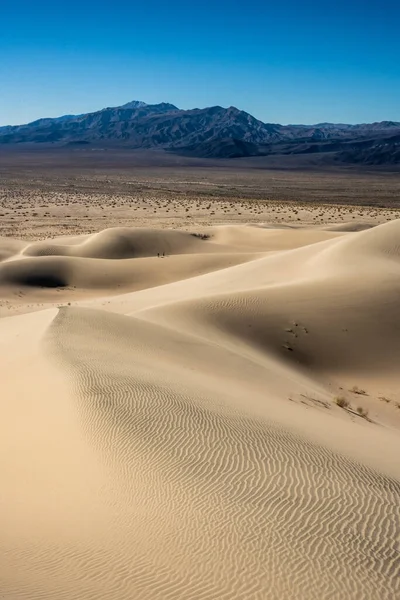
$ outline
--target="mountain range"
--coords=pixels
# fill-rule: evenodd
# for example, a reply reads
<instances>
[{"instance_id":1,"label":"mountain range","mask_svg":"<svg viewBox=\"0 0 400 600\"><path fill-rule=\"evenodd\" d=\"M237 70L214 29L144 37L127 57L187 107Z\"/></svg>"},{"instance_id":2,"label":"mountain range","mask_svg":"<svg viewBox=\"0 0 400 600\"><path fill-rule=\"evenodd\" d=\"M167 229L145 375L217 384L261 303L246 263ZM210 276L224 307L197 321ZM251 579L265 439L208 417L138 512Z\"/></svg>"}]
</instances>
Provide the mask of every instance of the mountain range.
<instances>
[{"instance_id":1,"label":"mountain range","mask_svg":"<svg viewBox=\"0 0 400 600\"><path fill-rule=\"evenodd\" d=\"M77 115L67 115L56 118L43 118L24 125L0 127L0 144L47 143L82 145L99 144L121 145L131 148L156 148L191 156L217 158L233 158L276 154L326 154L334 161L373 165L400 164L400 122L386 121L377 123L353 125L347 124L320 123L313 125L284 125L262 122L249 114L232 106L228 108L217 106L202 109L182 110L168 103L150 105L140 101L132 101L122 106L105 108L95 112Z\"/></svg>"}]
</instances>

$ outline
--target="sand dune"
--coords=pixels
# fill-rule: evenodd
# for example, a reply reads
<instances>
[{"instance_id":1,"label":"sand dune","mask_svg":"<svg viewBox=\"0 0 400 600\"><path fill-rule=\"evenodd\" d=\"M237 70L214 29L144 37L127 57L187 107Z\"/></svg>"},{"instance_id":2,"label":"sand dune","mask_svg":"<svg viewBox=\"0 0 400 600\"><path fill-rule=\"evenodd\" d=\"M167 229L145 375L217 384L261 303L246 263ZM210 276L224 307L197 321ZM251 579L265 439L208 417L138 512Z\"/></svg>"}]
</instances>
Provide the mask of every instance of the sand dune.
<instances>
[{"instance_id":1,"label":"sand dune","mask_svg":"<svg viewBox=\"0 0 400 600\"><path fill-rule=\"evenodd\" d=\"M37 243L1 242L5 258L0 267L0 290L23 289L21 307L40 293L50 307L63 292L87 295L70 305L0 319L2 351L0 445L4 462L2 485L0 591L6 598L59 600L252 599L394 599L400 596L400 461L400 395L399 391L400 327L398 304L400 293L400 221L367 230L354 232L229 226L207 228L208 240L173 231L107 230L96 235ZM347 410L335 405L337 395L349 401ZM160 246L166 247L167 258L155 257ZM362 418L356 407L370 411ZM117 285L130 292L118 295Z\"/></svg>"},{"instance_id":2,"label":"sand dune","mask_svg":"<svg viewBox=\"0 0 400 600\"><path fill-rule=\"evenodd\" d=\"M191 255L189 260L187 256L176 255L168 258L168 265L159 258L128 259L117 261L106 259L93 259L77 257L55 256L44 256L3 263L0 267L0 286L6 287L28 288L32 290L56 288L61 291L65 288L72 287L81 290L105 290L118 292L118 286L133 290L147 288L186 278L251 260L255 256L241 253L209 254Z\"/></svg>"},{"instance_id":3,"label":"sand dune","mask_svg":"<svg viewBox=\"0 0 400 600\"><path fill-rule=\"evenodd\" d=\"M1 237L0 235L0 262L8 259L14 256L20 252L24 247L26 245L23 241L15 240L11 238Z\"/></svg>"},{"instance_id":4,"label":"sand dune","mask_svg":"<svg viewBox=\"0 0 400 600\"><path fill-rule=\"evenodd\" d=\"M266 228L262 227L249 226L245 227L235 226L222 226L218 227L213 227L208 229L214 242L245 251L271 251L291 249L305 246L336 237L338 233L315 229L307 229L288 227L283 228L270 226Z\"/></svg>"},{"instance_id":5,"label":"sand dune","mask_svg":"<svg viewBox=\"0 0 400 600\"><path fill-rule=\"evenodd\" d=\"M0 266L0 288L3 298L11 299L22 290L24 302L56 302L96 295L99 291L111 293L140 290L228 268L234 265L251 261L266 253L284 249L296 248L336 237L341 234L319 231L296 230L287 235L287 230L273 229L266 230L255 227L221 226L206 229L194 234L179 231L118 228L109 229L93 235L66 237L34 243L3 239L0 248L6 258Z\"/></svg>"},{"instance_id":6,"label":"sand dune","mask_svg":"<svg viewBox=\"0 0 400 600\"><path fill-rule=\"evenodd\" d=\"M344 223L334 224L333 225L325 226L322 229L326 231L347 232L356 232L366 230L372 228L376 226L376 224L360 222L359 223L355 222Z\"/></svg>"},{"instance_id":7,"label":"sand dune","mask_svg":"<svg viewBox=\"0 0 400 600\"><path fill-rule=\"evenodd\" d=\"M146 257L164 253L169 255L174 254L180 254L197 253L208 249L210 244L204 244L201 239L189 233L180 231L121 228L112 228L93 235L85 236L79 244L79 237L74 244L52 244L48 242L38 242L30 245L25 249L24 254L30 256L43 256L47 255L66 256L76 256L90 258L97 258L118 259Z\"/></svg>"},{"instance_id":8,"label":"sand dune","mask_svg":"<svg viewBox=\"0 0 400 600\"><path fill-rule=\"evenodd\" d=\"M24 256L69 256L90 258L117 259L153 257L163 253L167 255L227 252L259 252L295 248L335 237L335 232L316 230L293 229L290 236L286 235L288 230L275 227L264 228L252 226L231 226L204 227L201 232L190 233L181 231L126 228L111 228L92 235L87 235L42 242L27 243L23 251Z\"/></svg>"}]
</instances>

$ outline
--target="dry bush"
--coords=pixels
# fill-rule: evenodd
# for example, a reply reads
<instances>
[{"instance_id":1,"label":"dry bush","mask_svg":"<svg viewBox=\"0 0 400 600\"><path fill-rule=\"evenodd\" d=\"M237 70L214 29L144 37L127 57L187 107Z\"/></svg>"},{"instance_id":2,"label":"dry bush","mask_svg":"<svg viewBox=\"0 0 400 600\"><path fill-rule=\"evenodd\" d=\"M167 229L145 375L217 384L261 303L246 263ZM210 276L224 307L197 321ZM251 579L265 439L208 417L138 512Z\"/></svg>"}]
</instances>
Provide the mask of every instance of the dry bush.
<instances>
[{"instance_id":1,"label":"dry bush","mask_svg":"<svg viewBox=\"0 0 400 600\"><path fill-rule=\"evenodd\" d=\"M355 385L349 391L355 394L364 395L366 395L366 391L362 389Z\"/></svg>"},{"instance_id":2,"label":"dry bush","mask_svg":"<svg viewBox=\"0 0 400 600\"><path fill-rule=\"evenodd\" d=\"M389 403L392 401L389 398L382 396L378 398L380 399L379 400L383 402Z\"/></svg>"},{"instance_id":3,"label":"dry bush","mask_svg":"<svg viewBox=\"0 0 400 600\"><path fill-rule=\"evenodd\" d=\"M348 407L349 405L349 403L347 399L342 396L338 396L340 397L335 397L334 402L335 400L336 405L344 409Z\"/></svg>"},{"instance_id":4,"label":"dry bush","mask_svg":"<svg viewBox=\"0 0 400 600\"><path fill-rule=\"evenodd\" d=\"M205 240L210 239L211 235L209 234L195 233L191 233L192 236L198 238L202 240Z\"/></svg>"},{"instance_id":5,"label":"dry bush","mask_svg":"<svg viewBox=\"0 0 400 600\"><path fill-rule=\"evenodd\" d=\"M368 417L368 410L367 410L360 406L358 406L357 409L356 408L358 414L363 418L367 419Z\"/></svg>"}]
</instances>

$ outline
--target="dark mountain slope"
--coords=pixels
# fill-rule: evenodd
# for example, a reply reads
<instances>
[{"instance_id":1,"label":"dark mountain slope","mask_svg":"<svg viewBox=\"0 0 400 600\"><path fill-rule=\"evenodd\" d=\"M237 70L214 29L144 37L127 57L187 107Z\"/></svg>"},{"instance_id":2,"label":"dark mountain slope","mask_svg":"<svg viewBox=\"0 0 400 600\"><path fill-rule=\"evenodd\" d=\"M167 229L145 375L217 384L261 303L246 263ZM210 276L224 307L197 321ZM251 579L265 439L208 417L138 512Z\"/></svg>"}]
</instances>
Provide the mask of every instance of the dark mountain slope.
<instances>
[{"instance_id":1,"label":"dark mountain slope","mask_svg":"<svg viewBox=\"0 0 400 600\"><path fill-rule=\"evenodd\" d=\"M3 133L0 129L0 142L8 143L63 141L82 141L115 140L129 143L133 147L150 147L159 146L168 148L178 145L190 146L215 137L225 138L231 137L255 143L262 143L267 139L281 139L282 126L265 124L248 114L233 107L226 109L218 106L202 109L183 111L170 104L146 105L140 104L131 108L119 107L106 109L74 118L62 119L42 119L26 125L9 127Z\"/></svg>"},{"instance_id":2,"label":"dark mountain slope","mask_svg":"<svg viewBox=\"0 0 400 600\"><path fill-rule=\"evenodd\" d=\"M336 160L343 162L356 164L375 165L389 165L400 164L400 133L393 136L357 142L355 142L337 154Z\"/></svg>"},{"instance_id":3,"label":"dark mountain slope","mask_svg":"<svg viewBox=\"0 0 400 600\"><path fill-rule=\"evenodd\" d=\"M169 103L149 105L139 101L132 101L120 107L109 107L99 111L81 115L68 115L54 119L44 118L25 125L0 127L0 143L4 144L49 142L67 144L95 144L102 143L119 144L134 148L152 148L157 147L194 156L219 158L253 156L269 154L306 154L331 153L336 161L364 164L400 164L398 140L400 133L400 123L389 121L378 123L354 125L325 123L314 125L291 125L265 124L249 114L234 107L225 108L217 106L202 109L182 110Z\"/></svg>"},{"instance_id":4,"label":"dark mountain slope","mask_svg":"<svg viewBox=\"0 0 400 600\"><path fill-rule=\"evenodd\" d=\"M193 156L203 158L238 158L243 157L258 156L262 155L262 146L234 138L214 138L188 147L172 149L172 151L182 155Z\"/></svg>"}]
</instances>

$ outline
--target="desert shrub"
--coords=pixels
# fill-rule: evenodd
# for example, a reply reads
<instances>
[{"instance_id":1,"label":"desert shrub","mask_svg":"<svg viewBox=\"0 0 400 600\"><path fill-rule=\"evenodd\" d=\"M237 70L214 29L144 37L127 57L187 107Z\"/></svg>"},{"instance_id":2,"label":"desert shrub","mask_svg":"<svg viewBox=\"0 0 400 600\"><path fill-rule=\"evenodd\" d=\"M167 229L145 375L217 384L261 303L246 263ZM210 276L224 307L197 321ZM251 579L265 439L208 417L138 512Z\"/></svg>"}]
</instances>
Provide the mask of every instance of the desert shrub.
<instances>
[{"instance_id":1,"label":"desert shrub","mask_svg":"<svg viewBox=\"0 0 400 600\"><path fill-rule=\"evenodd\" d=\"M363 418L367 418L368 416L368 410L367 410L360 406L358 406L357 409L356 408L358 414Z\"/></svg>"},{"instance_id":2,"label":"desert shrub","mask_svg":"<svg viewBox=\"0 0 400 600\"><path fill-rule=\"evenodd\" d=\"M351 393L362 395L366 395L366 391L362 389L355 385L350 390Z\"/></svg>"},{"instance_id":3,"label":"desert shrub","mask_svg":"<svg viewBox=\"0 0 400 600\"><path fill-rule=\"evenodd\" d=\"M211 236L210 234L198 233L192 233L191 235L194 237L198 238L202 240L206 240L210 238Z\"/></svg>"},{"instance_id":4,"label":"desert shrub","mask_svg":"<svg viewBox=\"0 0 400 600\"><path fill-rule=\"evenodd\" d=\"M348 403L347 399L342 396L338 396L340 397L336 397L335 400L336 405L343 409L348 407L349 405L349 401Z\"/></svg>"}]
</instances>

